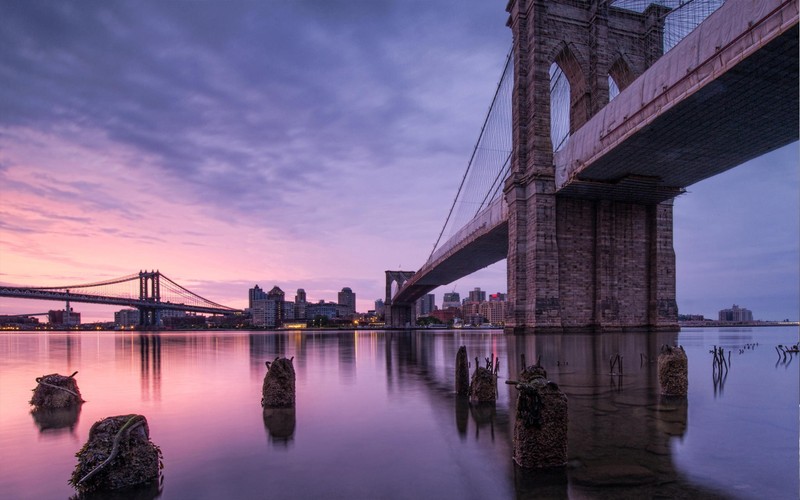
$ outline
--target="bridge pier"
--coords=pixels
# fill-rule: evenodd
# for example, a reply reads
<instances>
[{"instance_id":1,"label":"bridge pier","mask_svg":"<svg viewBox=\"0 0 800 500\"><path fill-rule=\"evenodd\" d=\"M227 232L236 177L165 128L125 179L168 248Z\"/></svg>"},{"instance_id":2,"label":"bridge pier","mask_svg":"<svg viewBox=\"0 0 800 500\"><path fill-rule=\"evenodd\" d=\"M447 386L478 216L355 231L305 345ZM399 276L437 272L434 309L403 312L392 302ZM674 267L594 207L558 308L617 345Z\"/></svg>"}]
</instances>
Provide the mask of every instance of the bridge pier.
<instances>
[{"instance_id":1,"label":"bridge pier","mask_svg":"<svg viewBox=\"0 0 800 500\"><path fill-rule=\"evenodd\" d=\"M557 192L551 131L550 65L557 64L570 84L569 133L573 133L609 102L609 74L621 89L646 70L662 52L663 14L656 6L640 14L620 12L597 0L581 4L559 0L511 0L507 7L514 40L514 90L512 94L513 151L511 157L511 173L503 189L508 207L508 250L507 269L509 304L505 330L517 333L643 329L677 330L677 309L675 297L675 259L672 240L672 200L637 198L641 186L633 184L631 198L605 198L590 193L582 199L573 193L570 198Z\"/></svg>"}]
</instances>

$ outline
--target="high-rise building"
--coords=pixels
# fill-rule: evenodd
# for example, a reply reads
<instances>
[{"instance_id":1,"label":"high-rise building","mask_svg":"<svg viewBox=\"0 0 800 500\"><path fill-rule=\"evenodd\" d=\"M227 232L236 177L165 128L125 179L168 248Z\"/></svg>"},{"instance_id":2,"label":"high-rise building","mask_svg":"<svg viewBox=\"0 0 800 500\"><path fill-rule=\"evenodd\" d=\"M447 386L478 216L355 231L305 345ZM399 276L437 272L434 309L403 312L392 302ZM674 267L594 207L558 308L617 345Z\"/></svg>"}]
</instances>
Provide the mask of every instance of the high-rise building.
<instances>
[{"instance_id":1,"label":"high-rise building","mask_svg":"<svg viewBox=\"0 0 800 500\"><path fill-rule=\"evenodd\" d=\"M356 294L348 287L344 287L338 294L338 304L343 306L344 316L347 317L351 317L355 314L356 310Z\"/></svg>"},{"instance_id":2,"label":"high-rise building","mask_svg":"<svg viewBox=\"0 0 800 500\"><path fill-rule=\"evenodd\" d=\"M469 295L468 302L475 302L480 303L486 301L486 292L481 290L478 286L471 291L470 290Z\"/></svg>"},{"instance_id":3,"label":"high-rise building","mask_svg":"<svg viewBox=\"0 0 800 500\"><path fill-rule=\"evenodd\" d=\"M261 289L257 284L252 288L250 289L248 294L249 298L248 306L252 309L254 300L262 300L267 298L265 293L263 289Z\"/></svg>"},{"instance_id":4,"label":"high-rise building","mask_svg":"<svg viewBox=\"0 0 800 500\"><path fill-rule=\"evenodd\" d=\"M307 315L306 311L307 305L306 293L304 289L298 288L295 296L294 309L294 320L300 320L307 319Z\"/></svg>"},{"instance_id":5,"label":"high-rise building","mask_svg":"<svg viewBox=\"0 0 800 500\"><path fill-rule=\"evenodd\" d=\"M479 313L486 322L496 325L504 324L505 319L506 305L506 301L491 301L484 302L479 305Z\"/></svg>"},{"instance_id":6,"label":"high-rise building","mask_svg":"<svg viewBox=\"0 0 800 500\"><path fill-rule=\"evenodd\" d=\"M255 299L251 308L252 325L258 327L265 327L272 328L282 326L284 317L284 301L285 293L278 287L276 286L267 293L265 298L261 299Z\"/></svg>"},{"instance_id":7,"label":"high-rise building","mask_svg":"<svg viewBox=\"0 0 800 500\"><path fill-rule=\"evenodd\" d=\"M507 299L507 294L505 293L498 292L489 296L489 301L492 302L505 302Z\"/></svg>"},{"instance_id":8,"label":"high-rise building","mask_svg":"<svg viewBox=\"0 0 800 500\"><path fill-rule=\"evenodd\" d=\"M416 313L417 317L421 317L431 315L429 314L435 310L435 294L426 294L426 295L417 300L415 304L416 308Z\"/></svg>"},{"instance_id":9,"label":"high-rise building","mask_svg":"<svg viewBox=\"0 0 800 500\"><path fill-rule=\"evenodd\" d=\"M443 297L442 309L445 310L451 307L460 308L461 306L460 296L458 292L451 292L449 293L445 293Z\"/></svg>"}]
</instances>

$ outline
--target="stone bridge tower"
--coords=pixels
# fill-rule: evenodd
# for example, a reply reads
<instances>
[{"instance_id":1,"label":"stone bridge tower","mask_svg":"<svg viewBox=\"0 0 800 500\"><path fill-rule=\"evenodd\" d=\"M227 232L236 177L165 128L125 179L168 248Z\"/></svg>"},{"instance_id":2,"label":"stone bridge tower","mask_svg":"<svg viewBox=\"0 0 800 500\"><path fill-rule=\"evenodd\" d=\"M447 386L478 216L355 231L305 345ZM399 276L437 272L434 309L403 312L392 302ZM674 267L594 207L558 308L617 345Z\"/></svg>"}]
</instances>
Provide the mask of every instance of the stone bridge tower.
<instances>
[{"instance_id":1,"label":"stone bridge tower","mask_svg":"<svg viewBox=\"0 0 800 500\"><path fill-rule=\"evenodd\" d=\"M622 90L662 55L663 21L667 9L653 5L641 14L609 7L609 0L509 0L507 7L509 14L508 25L513 32L514 88L512 100L513 142L511 173L503 189L509 208L508 284L510 305L506 323L507 332L590 331L636 329L677 329L677 308L675 298L675 261L672 238L672 201L649 204L626 200L570 198L556 194L551 127L550 67L555 62L570 83L570 133L578 128L609 102L609 75Z\"/></svg>"},{"instance_id":2,"label":"stone bridge tower","mask_svg":"<svg viewBox=\"0 0 800 500\"><path fill-rule=\"evenodd\" d=\"M393 303L394 290L401 288L415 273L414 271L388 270L384 272L386 277L385 312L385 322L386 326L396 328L411 327L415 326L416 321L414 304L402 303Z\"/></svg>"}]
</instances>

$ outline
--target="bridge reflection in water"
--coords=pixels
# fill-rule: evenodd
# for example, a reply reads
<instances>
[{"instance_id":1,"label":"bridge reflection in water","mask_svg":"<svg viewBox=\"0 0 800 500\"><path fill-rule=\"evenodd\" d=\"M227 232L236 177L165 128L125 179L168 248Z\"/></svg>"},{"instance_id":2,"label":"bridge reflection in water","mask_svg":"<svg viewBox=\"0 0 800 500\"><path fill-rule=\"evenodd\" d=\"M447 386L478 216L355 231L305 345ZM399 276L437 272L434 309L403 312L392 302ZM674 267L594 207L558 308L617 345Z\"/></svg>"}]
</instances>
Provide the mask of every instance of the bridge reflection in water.
<instances>
[{"instance_id":1,"label":"bridge reflection in water","mask_svg":"<svg viewBox=\"0 0 800 500\"><path fill-rule=\"evenodd\" d=\"M25 492L45 463L47 480L36 483L41 497L69 496L65 480L74 465L74 454L95 420L132 411L147 415L153 440L161 447L165 458L163 499L209 495L257 498L266 490L280 496L362 498L388 497L482 498L757 497L760 493L773 498L788 497L798 489L790 457L796 457L797 363L774 361L774 344L790 344L797 330L776 328L762 332L644 333L623 333L513 336L491 331L315 332L244 332L13 334L0 336L0 357L8 367L0 381L4 425L0 429L4 455L16 458L0 469L0 492ZM516 393L504 380L515 378L523 353L529 365L538 360L569 397L568 467L552 474L518 469L511 460ZM27 403L35 375L64 370L79 370L78 381L85 400L79 419L72 419L60 434L49 430L46 446L32 422ZM464 344L473 363L494 354L500 361L498 401L489 407L473 406L455 395L455 355ZM259 404L266 362L278 356L293 356L297 377L297 406L293 411L266 413ZM679 336L689 352L690 398L665 401L659 397L656 357L661 345L677 343ZM712 374L710 342L718 343L734 353L724 392L719 391ZM757 340L766 345L762 350L748 350ZM609 360L619 355L623 363L612 368ZM793 402L781 397L795 393Z\"/></svg>"}]
</instances>

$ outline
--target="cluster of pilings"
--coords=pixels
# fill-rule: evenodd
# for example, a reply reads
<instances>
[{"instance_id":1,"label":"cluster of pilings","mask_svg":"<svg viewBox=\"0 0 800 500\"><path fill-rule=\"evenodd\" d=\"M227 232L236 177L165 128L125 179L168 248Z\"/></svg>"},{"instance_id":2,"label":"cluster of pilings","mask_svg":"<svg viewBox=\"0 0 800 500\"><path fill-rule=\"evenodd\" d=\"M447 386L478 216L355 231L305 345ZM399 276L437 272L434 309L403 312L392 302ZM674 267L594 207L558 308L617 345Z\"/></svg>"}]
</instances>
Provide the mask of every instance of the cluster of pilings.
<instances>
[{"instance_id":1,"label":"cluster of pilings","mask_svg":"<svg viewBox=\"0 0 800 500\"><path fill-rule=\"evenodd\" d=\"M127 495L157 497L160 493L159 479L163 465L162 451L150 439L149 426L145 416L137 414L108 417L96 422L91 428L88 439L76 455L78 462L68 482L78 491L79 497L87 495L114 495L116 491L125 490ZM278 358L271 362L266 362L267 369L262 388L262 405L264 412L264 423L271 437L279 441L288 439L294 434L296 389L293 358ZM68 376L56 374L45 375L36 379L37 384L30 402L34 407L32 413L38 424L43 415L48 415L54 412L65 412L76 417L65 425L74 426L83 400L75 378L76 372ZM136 491L128 490L136 486Z\"/></svg>"},{"instance_id":2,"label":"cluster of pilings","mask_svg":"<svg viewBox=\"0 0 800 500\"><path fill-rule=\"evenodd\" d=\"M555 382L548 380L546 371L541 364L541 356L535 365L526 366L524 353L517 380L507 380L505 384L514 385L517 390L516 415L513 434L513 461L523 469L551 470L566 467L567 461L568 425L568 398ZM476 368L468 390L466 384L469 366L465 346L461 346L456 355L456 393L461 396L469 394L470 404L495 402L497 395L497 377L499 358L487 357L485 366L480 366L475 357ZM661 394L666 397L666 401L684 401L688 391L688 359L682 346L665 346L661 348L658 358L658 376ZM623 376L622 355L616 354L609 359L609 373Z\"/></svg>"}]
</instances>

